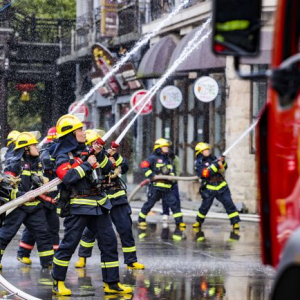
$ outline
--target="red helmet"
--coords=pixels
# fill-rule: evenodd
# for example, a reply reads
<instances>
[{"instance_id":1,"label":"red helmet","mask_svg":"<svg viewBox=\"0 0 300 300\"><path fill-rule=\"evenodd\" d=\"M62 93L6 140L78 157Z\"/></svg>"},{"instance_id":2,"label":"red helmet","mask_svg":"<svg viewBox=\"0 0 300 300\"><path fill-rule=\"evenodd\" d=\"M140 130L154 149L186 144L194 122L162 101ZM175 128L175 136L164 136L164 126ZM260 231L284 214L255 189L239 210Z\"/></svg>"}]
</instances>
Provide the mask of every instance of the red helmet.
<instances>
[{"instance_id":1,"label":"red helmet","mask_svg":"<svg viewBox=\"0 0 300 300\"><path fill-rule=\"evenodd\" d=\"M45 143L49 143L53 141L53 140L57 138L57 134L56 127L52 127L48 130L47 134L47 138L45 142Z\"/></svg>"}]
</instances>

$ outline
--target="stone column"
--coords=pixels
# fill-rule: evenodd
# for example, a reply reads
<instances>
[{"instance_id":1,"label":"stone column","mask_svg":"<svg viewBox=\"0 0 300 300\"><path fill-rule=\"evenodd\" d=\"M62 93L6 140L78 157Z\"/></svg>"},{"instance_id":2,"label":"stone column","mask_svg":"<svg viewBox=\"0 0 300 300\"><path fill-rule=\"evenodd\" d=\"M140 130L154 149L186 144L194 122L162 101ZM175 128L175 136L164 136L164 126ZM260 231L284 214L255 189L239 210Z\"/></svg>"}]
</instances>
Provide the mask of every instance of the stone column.
<instances>
[{"instance_id":1,"label":"stone column","mask_svg":"<svg viewBox=\"0 0 300 300\"><path fill-rule=\"evenodd\" d=\"M234 148L231 150L226 159L228 163L229 167L226 173L226 180L228 181L232 196L234 202L243 202L251 213L257 212L257 185L255 165L255 155L250 154L250 135L248 135ZM226 148L229 148L251 124L251 114L250 110L251 94L251 82L248 80L239 80L235 74L232 57L227 57L226 66L226 77L229 88L229 95L226 101ZM242 66L242 72L250 72L250 66Z\"/></svg>"}]
</instances>

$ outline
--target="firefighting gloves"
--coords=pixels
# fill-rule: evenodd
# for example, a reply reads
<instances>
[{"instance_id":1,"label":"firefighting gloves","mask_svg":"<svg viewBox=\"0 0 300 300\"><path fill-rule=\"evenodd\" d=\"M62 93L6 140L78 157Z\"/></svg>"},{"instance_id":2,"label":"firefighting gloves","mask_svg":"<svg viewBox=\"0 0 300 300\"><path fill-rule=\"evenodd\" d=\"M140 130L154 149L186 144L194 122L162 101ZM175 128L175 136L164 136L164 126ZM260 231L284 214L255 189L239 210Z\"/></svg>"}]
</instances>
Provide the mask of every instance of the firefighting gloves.
<instances>
[{"instance_id":1,"label":"firefighting gloves","mask_svg":"<svg viewBox=\"0 0 300 300\"><path fill-rule=\"evenodd\" d=\"M49 179L48 178L43 176L43 175L36 174L32 174L31 177L31 179L33 184L33 188L37 188L40 187L45 184L49 182Z\"/></svg>"},{"instance_id":2,"label":"firefighting gloves","mask_svg":"<svg viewBox=\"0 0 300 300\"><path fill-rule=\"evenodd\" d=\"M15 189L17 188L21 180L20 177L15 177L11 175L3 174L5 175L0 176L0 184L3 188L8 187L6 188L11 187Z\"/></svg>"}]
</instances>

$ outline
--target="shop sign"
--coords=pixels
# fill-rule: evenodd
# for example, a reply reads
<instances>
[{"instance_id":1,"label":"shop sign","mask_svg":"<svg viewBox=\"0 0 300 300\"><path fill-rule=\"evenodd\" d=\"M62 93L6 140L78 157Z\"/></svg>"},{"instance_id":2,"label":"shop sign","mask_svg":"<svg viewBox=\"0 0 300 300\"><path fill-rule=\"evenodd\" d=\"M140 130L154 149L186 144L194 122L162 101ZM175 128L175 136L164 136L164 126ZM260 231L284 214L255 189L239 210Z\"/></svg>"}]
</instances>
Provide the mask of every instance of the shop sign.
<instances>
[{"instance_id":1,"label":"shop sign","mask_svg":"<svg viewBox=\"0 0 300 300\"><path fill-rule=\"evenodd\" d=\"M68 112L71 113L76 116L82 121L89 116L89 109L87 105L83 103L82 102L79 106L78 103L78 101L74 101L70 106L69 105Z\"/></svg>"},{"instance_id":2,"label":"shop sign","mask_svg":"<svg viewBox=\"0 0 300 300\"><path fill-rule=\"evenodd\" d=\"M162 105L166 108L170 109L174 109L178 107L181 104L182 100L182 94L179 88L175 86L170 85L163 88L160 94L160 101Z\"/></svg>"},{"instance_id":3,"label":"shop sign","mask_svg":"<svg viewBox=\"0 0 300 300\"><path fill-rule=\"evenodd\" d=\"M101 17L101 36L106 37L114 37L118 35L118 1L116 0L102 0Z\"/></svg>"},{"instance_id":4,"label":"shop sign","mask_svg":"<svg viewBox=\"0 0 300 300\"><path fill-rule=\"evenodd\" d=\"M133 107L138 103L139 103L134 109L134 112L137 113L139 112L143 105L149 98L144 96L149 92L146 90L139 90L132 94L130 102L132 108ZM146 115L151 113L152 111L152 98L145 106L141 112L140 114L142 115ZM142 102L140 103L139 102L142 100Z\"/></svg>"},{"instance_id":5,"label":"shop sign","mask_svg":"<svg viewBox=\"0 0 300 300\"><path fill-rule=\"evenodd\" d=\"M217 97L219 90L218 84L214 78L208 76L204 76L202 77L201 77L195 82L194 87L194 93L197 99L198 99L203 102L208 102L212 101Z\"/></svg>"}]
</instances>

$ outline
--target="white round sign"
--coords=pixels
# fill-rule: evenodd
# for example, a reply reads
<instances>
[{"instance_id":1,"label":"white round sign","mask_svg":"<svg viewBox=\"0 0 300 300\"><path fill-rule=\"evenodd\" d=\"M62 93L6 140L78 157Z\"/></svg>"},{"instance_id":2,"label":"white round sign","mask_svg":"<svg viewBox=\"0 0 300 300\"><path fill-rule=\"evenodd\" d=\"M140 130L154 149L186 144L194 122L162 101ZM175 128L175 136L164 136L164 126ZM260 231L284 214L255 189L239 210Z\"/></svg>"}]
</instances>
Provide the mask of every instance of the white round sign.
<instances>
[{"instance_id":1,"label":"white round sign","mask_svg":"<svg viewBox=\"0 0 300 300\"><path fill-rule=\"evenodd\" d=\"M194 87L194 93L197 98L198 99L203 102L208 102L212 101L217 97L219 90L218 84L214 78L208 76L204 76L202 77L201 77L195 82Z\"/></svg>"},{"instance_id":2,"label":"white round sign","mask_svg":"<svg viewBox=\"0 0 300 300\"><path fill-rule=\"evenodd\" d=\"M174 109L178 107L181 104L182 100L182 94L179 88L178 87L169 85L171 86L167 86L162 89L160 95L160 101L162 105L166 108L170 109Z\"/></svg>"}]
</instances>

